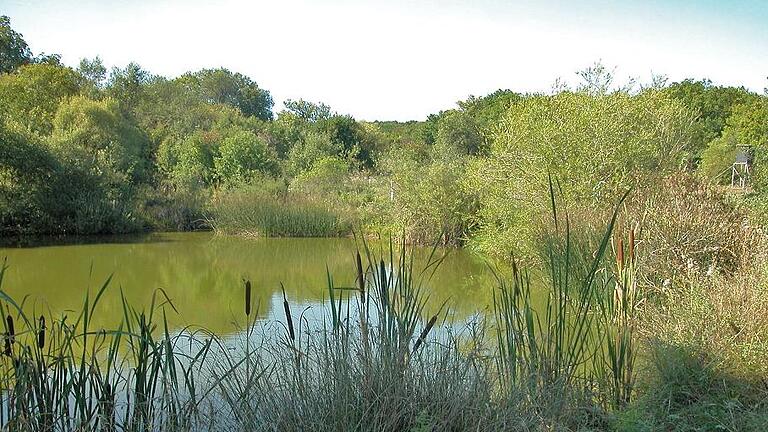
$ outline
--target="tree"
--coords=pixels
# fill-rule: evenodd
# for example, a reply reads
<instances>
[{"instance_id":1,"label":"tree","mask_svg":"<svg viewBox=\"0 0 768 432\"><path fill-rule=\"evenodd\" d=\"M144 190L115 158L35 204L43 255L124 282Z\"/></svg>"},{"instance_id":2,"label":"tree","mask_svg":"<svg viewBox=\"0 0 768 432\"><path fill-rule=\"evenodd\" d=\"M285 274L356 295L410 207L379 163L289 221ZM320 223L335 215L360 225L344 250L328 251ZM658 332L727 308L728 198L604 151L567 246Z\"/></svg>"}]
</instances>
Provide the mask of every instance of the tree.
<instances>
[{"instance_id":1,"label":"tree","mask_svg":"<svg viewBox=\"0 0 768 432\"><path fill-rule=\"evenodd\" d=\"M10 23L10 18L7 16L0 16L0 73L8 73L12 72L21 66L32 62L32 53L22 35L11 28Z\"/></svg>"},{"instance_id":2,"label":"tree","mask_svg":"<svg viewBox=\"0 0 768 432\"><path fill-rule=\"evenodd\" d=\"M286 163L286 173L291 176L296 176L310 169L317 161L327 157L336 157L341 154L341 149L331 138L327 133L314 129L303 129L299 134L299 139L290 148Z\"/></svg>"},{"instance_id":3,"label":"tree","mask_svg":"<svg viewBox=\"0 0 768 432\"><path fill-rule=\"evenodd\" d=\"M52 147L60 154L62 159L68 163L103 179L107 188L127 192L130 183L138 183L146 177L147 163L149 159L148 150L148 140L143 133L122 116L117 102L109 98L102 101L95 101L79 96L62 103L56 114L51 141Z\"/></svg>"},{"instance_id":4,"label":"tree","mask_svg":"<svg viewBox=\"0 0 768 432\"><path fill-rule=\"evenodd\" d=\"M107 95L117 100L124 115L129 116L135 116L138 107L145 94L145 88L151 78L150 74L137 64L132 62L122 69L117 68L113 68L111 72L107 89Z\"/></svg>"},{"instance_id":5,"label":"tree","mask_svg":"<svg viewBox=\"0 0 768 432\"><path fill-rule=\"evenodd\" d=\"M43 145L17 125L0 119L0 233L18 233L34 231L49 223L51 218L46 208L53 196L52 189L56 184L56 175L60 169L58 161Z\"/></svg>"},{"instance_id":6,"label":"tree","mask_svg":"<svg viewBox=\"0 0 768 432\"><path fill-rule=\"evenodd\" d=\"M261 174L274 174L276 170L276 163L265 141L252 132L245 130L237 130L228 133L219 146L218 153L213 159L215 176L222 184L229 186L246 184Z\"/></svg>"},{"instance_id":7,"label":"tree","mask_svg":"<svg viewBox=\"0 0 768 432\"><path fill-rule=\"evenodd\" d=\"M649 90L634 96L621 92L595 96L589 93L563 92L553 96L530 97L512 105L499 126L499 132L490 149L489 157L472 163L466 182L468 188L479 191L483 205L480 212L482 223L480 244L486 251L502 255L513 249L520 253L529 252L534 240L534 222L547 213L549 204L549 175L562 187L563 199L575 206L596 210L614 201L628 189L655 177L678 169L690 144L693 120L691 112L677 100L657 90Z\"/></svg>"},{"instance_id":8,"label":"tree","mask_svg":"<svg viewBox=\"0 0 768 432\"><path fill-rule=\"evenodd\" d=\"M709 179L719 179L720 182L725 183L731 178L725 174L734 163L738 146L748 146L754 154L756 161L753 171L761 189L768 185L768 171L764 166L768 161L768 97L761 97L750 102L733 107L732 113L727 120L721 136L711 141L703 153L699 173Z\"/></svg>"},{"instance_id":9,"label":"tree","mask_svg":"<svg viewBox=\"0 0 768 432\"><path fill-rule=\"evenodd\" d=\"M411 241L419 243L433 243L439 239L443 244L460 245L468 238L476 213L476 192L470 188L465 188L462 183L466 174L467 164L463 158L437 158L426 164L407 152L391 153L384 163L391 173L393 191L393 200L389 206L388 222L392 226L405 233Z\"/></svg>"},{"instance_id":10,"label":"tree","mask_svg":"<svg viewBox=\"0 0 768 432\"><path fill-rule=\"evenodd\" d=\"M13 73L0 75L0 115L23 125L30 130L43 135L51 134L53 118L60 103L67 98L77 94L79 90L78 77L70 68L47 64L30 64L22 66Z\"/></svg>"},{"instance_id":11,"label":"tree","mask_svg":"<svg viewBox=\"0 0 768 432\"><path fill-rule=\"evenodd\" d=\"M687 106L694 111L697 119L692 140L692 150L694 159L697 159L710 142L721 135L728 119L736 106L747 102L755 96L743 87L735 87L717 86L707 79L696 81L688 79L672 84L663 91L683 102Z\"/></svg>"},{"instance_id":12,"label":"tree","mask_svg":"<svg viewBox=\"0 0 768 432\"><path fill-rule=\"evenodd\" d=\"M107 71L100 56L97 56L92 59L83 58L80 61L77 71L82 78L81 83L81 93L88 95L91 99L96 99L100 98L100 94L104 87Z\"/></svg>"},{"instance_id":13,"label":"tree","mask_svg":"<svg viewBox=\"0 0 768 432\"><path fill-rule=\"evenodd\" d=\"M373 166L373 157L372 152L373 143L367 139L364 129L359 125L355 119L350 116L335 115L327 119L322 120L318 122L318 127L328 135L336 150L336 154L329 155L344 158L357 160L364 167L369 168Z\"/></svg>"},{"instance_id":14,"label":"tree","mask_svg":"<svg viewBox=\"0 0 768 432\"><path fill-rule=\"evenodd\" d=\"M205 69L197 72L184 74L176 80L194 93L202 100L209 103L225 104L238 109L246 116L252 116L264 120L272 120L272 113L273 101L269 92L261 88L247 76L239 73L235 73L223 68L217 69Z\"/></svg>"},{"instance_id":15,"label":"tree","mask_svg":"<svg viewBox=\"0 0 768 432\"><path fill-rule=\"evenodd\" d=\"M322 103L315 103L303 100L304 99L295 100L287 99L284 103L286 110L303 120L310 122L317 122L330 119L334 114L330 107Z\"/></svg>"},{"instance_id":16,"label":"tree","mask_svg":"<svg viewBox=\"0 0 768 432\"><path fill-rule=\"evenodd\" d=\"M485 146L489 145L495 128L501 120L502 116L506 113L513 104L523 99L523 96L510 90L501 90L501 89L483 97L470 96L466 101L459 101L458 104L462 111L466 113L474 122L478 131L482 136L484 141Z\"/></svg>"},{"instance_id":17,"label":"tree","mask_svg":"<svg viewBox=\"0 0 768 432\"><path fill-rule=\"evenodd\" d=\"M755 185L761 193L768 185L768 97L761 97L748 103L735 106L723 129L722 136L712 141L702 155L702 161L699 171L704 177L711 179L717 178L720 182L725 183L731 178L725 174L734 162L738 146L749 146L755 157L755 163L753 170Z\"/></svg>"},{"instance_id":18,"label":"tree","mask_svg":"<svg viewBox=\"0 0 768 432\"><path fill-rule=\"evenodd\" d=\"M463 111L451 111L444 114L438 122L438 126L436 140L433 146L434 149L433 154L438 157L445 158L458 158L470 155L478 155L482 152L484 145L484 140L475 121L470 115Z\"/></svg>"}]
</instances>

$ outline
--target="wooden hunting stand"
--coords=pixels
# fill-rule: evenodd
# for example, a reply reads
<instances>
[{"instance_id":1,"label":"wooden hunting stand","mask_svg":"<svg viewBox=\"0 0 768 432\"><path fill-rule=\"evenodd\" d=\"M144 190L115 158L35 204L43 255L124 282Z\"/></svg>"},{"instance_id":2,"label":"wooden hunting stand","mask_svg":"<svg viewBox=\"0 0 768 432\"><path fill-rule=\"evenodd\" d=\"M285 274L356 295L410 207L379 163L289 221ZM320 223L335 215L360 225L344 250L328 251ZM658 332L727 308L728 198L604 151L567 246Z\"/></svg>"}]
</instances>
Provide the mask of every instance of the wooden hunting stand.
<instances>
[{"instance_id":1,"label":"wooden hunting stand","mask_svg":"<svg viewBox=\"0 0 768 432\"><path fill-rule=\"evenodd\" d=\"M732 173L731 186L737 188L743 189L747 187L749 181L750 173L753 161L752 146L744 145L737 145L737 152L735 160L732 166Z\"/></svg>"}]
</instances>

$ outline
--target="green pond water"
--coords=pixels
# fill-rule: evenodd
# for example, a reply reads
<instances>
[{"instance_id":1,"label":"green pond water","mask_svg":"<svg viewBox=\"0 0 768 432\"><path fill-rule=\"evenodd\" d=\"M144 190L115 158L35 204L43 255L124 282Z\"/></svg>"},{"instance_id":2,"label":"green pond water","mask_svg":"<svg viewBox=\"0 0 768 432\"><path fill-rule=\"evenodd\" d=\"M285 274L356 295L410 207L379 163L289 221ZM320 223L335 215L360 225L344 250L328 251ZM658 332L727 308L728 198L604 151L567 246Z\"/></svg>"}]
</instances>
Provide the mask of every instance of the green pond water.
<instances>
[{"instance_id":1,"label":"green pond water","mask_svg":"<svg viewBox=\"0 0 768 432\"><path fill-rule=\"evenodd\" d=\"M179 313L165 307L170 327L200 326L221 334L232 333L243 320L243 277L252 281L254 302L260 319L282 319L282 282L292 306L322 314L324 298L328 297L326 268L337 286L354 286L356 241L345 238L275 238L249 239L215 235L211 233L159 233L142 236L101 238L79 243L37 244L33 246L0 247L0 259L7 258L7 269L1 289L19 302L25 300L25 310L36 313L70 314L74 317L81 308L87 289L94 295L111 274L113 279L96 309L91 328L113 328L123 315L120 290L136 309L149 308L153 297L162 287ZM448 255L432 277L423 279L423 289L428 295L427 313L434 312L446 301L449 308L448 321L459 323L477 314L489 314L492 302L493 277L483 259L459 249L439 249L438 253ZM414 257L416 270L422 269L432 249L416 248ZM369 244L374 251L380 251L378 244Z\"/></svg>"}]
</instances>

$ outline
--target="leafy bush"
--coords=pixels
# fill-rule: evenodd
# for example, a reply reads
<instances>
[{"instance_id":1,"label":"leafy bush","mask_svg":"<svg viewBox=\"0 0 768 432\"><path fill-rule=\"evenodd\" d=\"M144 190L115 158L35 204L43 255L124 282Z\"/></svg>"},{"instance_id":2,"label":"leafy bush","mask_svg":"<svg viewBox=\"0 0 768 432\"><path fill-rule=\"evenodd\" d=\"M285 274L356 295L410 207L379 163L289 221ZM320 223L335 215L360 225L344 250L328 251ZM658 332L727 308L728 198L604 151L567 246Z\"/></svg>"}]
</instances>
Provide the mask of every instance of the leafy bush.
<instances>
[{"instance_id":1,"label":"leafy bush","mask_svg":"<svg viewBox=\"0 0 768 432\"><path fill-rule=\"evenodd\" d=\"M468 186L480 192L480 229L478 245L484 251L501 255L512 249L531 253L535 221L540 219L550 204L546 193L549 174L558 179L566 202L586 207L603 208L650 175L673 171L679 168L689 143L692 115L682 104L656 90L648 90L634 96L624 93L596 94L564 92L551 96L532 96L512 105L499 126L488 158L475 161L468 172Z\"/></svg>"},{"instance_id":2,"label":"leafy bush","mask_svg":"<svg viewBox=\"0 0 768 432\"><path fill-rule=\"evenodd\" d=\"M464 188L462 183L466 170L466 159L460 156L440 158L435 155L432 161L424 163L410 155L395 155L386 162L391 172L391 188L389 196L379 198L386 200L383 206L390 228L397 232L404 233L410 242L425 244L433 244L438 238L443 244L454 245L464 244L469 235L476 206L475 195L472 191Z\"/></svg>"},{"instance_id":3,"label":"leafy bush","mask_svg":"<svg viewBox=\"0 0 768 432\"><path fill-rule=\"evenodd\" d=\"M53 125L53 119L60 103L67 98L76 95L79 89L77 76L71 69L61 66L46 64L31 64L22 66L13 73L0 74L0 115L9 120L14 120L29 130L44 136L51 132Z\"/></svg>"},{"instance_id":4,"label":"leafy bush","mask_svg":"<svg viewBox=\"0 0 768 432\"><path fill-rule=\"evenodd\" d=\"M229 132L220 143L217 154L213 159L214 170L216 178L225 186L231 186L250 182L254 177L264 173L275 174L277 170L276 162L271 150L267 147L266 143L252 132L243 130Z\"/></svg>"}]
</instances>

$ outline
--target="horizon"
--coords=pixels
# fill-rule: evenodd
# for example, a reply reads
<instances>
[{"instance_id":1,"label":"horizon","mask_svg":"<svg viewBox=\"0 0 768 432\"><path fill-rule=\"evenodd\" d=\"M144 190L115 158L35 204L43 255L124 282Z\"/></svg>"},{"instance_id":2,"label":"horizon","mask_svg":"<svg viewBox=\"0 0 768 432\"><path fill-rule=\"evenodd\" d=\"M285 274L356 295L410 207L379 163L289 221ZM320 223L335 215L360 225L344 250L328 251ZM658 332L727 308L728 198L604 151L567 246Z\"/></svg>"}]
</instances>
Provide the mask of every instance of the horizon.
<instances>
[{"instance_id":1,"label":"horizon","mask_svg":"<svg viewBox=\"0 0 768 432\"><path fill-rule=\"evenodd\" d=\"M577 72L599 61L614 72L619 84L632 78L648 83L653 75L664 75L672 82L687 79L709 79L717 85L741 86L761 94L768 83L768 25L768 5L757 0L739 3L689 0L675 3L629 1L616 4L593 0L574 6L555 1L509 3L487 0L467 5L457 1L397 2L385 4L331 0L316 2L293 0L278 3L227 1L215 5L175 0L155 4L145 1L135 4L86 1L76 7L47 0L32 3L11 0L3 10L35 53L60 54L65 65L76 67L81 58L101 57L108 69L122 67L133 61L151 73L172 78L189 71L221 67L247 75L272 94L277 113L286 99L301 99L328 104L333 110L367 121L422 121L430 114L455 107L457 101L503 89L524 93L548 93L558 78L573 85Z\"/></svg>"}]
</instances>

